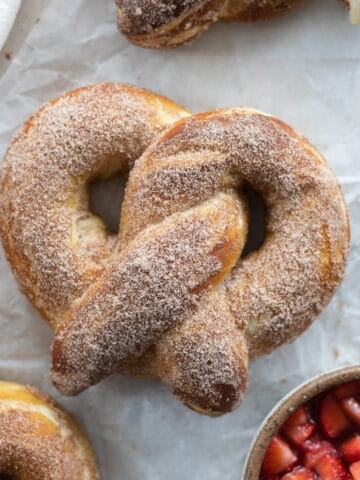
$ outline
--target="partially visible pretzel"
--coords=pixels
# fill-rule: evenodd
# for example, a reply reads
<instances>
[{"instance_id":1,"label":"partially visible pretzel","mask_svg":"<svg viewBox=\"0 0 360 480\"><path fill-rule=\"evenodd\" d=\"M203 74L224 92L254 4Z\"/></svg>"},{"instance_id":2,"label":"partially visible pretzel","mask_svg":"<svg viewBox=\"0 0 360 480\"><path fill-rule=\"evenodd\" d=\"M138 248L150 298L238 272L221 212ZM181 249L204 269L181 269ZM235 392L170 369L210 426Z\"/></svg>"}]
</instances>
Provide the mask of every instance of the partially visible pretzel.
<instances>
[{"instance_id":1,"label":"partially visible pretzel","mask_svg":"<svg viewBox=\"0 0 360 480\"><path fill-rule=\"evenodd\" d=\"M189 42L208 29L210 25L218 20L223 21L233 21L250 22L268 19L284 14L305 3L306 0L162 0L158 1L150 0L115 0L118 8L118 23L120 31L133 43L139 46L155 48L166 47L174 47ZM353 23L360 23L360 0L345 0L351 11L351 19Z\"/></svg>"},{"instance_id":2,"label":"partially visible pretzel","mask_svg":"<svg viewBox=\"0 0 360 480\"><path fill-rule=\"evenodd\" d=\"M350 11L350 18L352 23L355 24L360 24L360 0L345 0L346 5L349 7Z\"/></svg>"},{"instance_id":3,"label":"partially visible pretzel","mask_svg":"<svg viewBox=\"0 0 360 480\"><path fill-rule=\"evenodd\" d=\"M52 351L52 372L55 385L65 394L76 394L114 372L159 376L182 401L196 410L214 415L229 411L240 402L246 389L248 359L271 351L304 331L328 302L343 276L348 249L349 231L346 207L337 180L325 161L308 142L280 120L250 109L226 109L192 116L176 104L144 90L119 84L101 84L72 91L41 108L14 137L6 156L0 179L1 234L7 255L22 289L56 330ZM130 173L122 209L119 237L108 234L102 221L90 212L87 185L93 178L110 176L119 171ZM267 209L265 242L258 251L239 260L246 238L248 213L242 189L245 182L261 194Z\"/></svg>"},{"instance_id":4,"label":"partially visible pretzel","mask_svg":"<svg viewBox=\"0 0 360 480\"><path fill-rule=\"evenodd\" d=\"M87 437L74 418L50 397L34 388L0 380L0 480L101 480L94 453Z\"/></svg>"}]
</instances>

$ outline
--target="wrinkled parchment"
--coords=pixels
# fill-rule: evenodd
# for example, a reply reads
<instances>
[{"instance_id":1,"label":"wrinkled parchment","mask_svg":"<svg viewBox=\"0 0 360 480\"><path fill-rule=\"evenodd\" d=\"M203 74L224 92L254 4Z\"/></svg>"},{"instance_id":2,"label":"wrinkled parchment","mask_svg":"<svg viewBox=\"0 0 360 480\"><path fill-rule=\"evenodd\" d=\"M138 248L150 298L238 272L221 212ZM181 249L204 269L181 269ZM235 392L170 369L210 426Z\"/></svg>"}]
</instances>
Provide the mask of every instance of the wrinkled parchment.
<instances>
[{"instance_id":1,"label":"wrinkled parchment","mask_svg":"<svg viewBox=\"0 0 360 480\"><path fill-rule=\"evenodd\" d=\"M0 51L3 46L10 32L15 20L18 11L20 6L21 0L8 0L6 1L0 1Z\"/></svg>"},{"instance_id":2,"label":"wrinkled parchment","mask_svg":"<svg viewBox=\"0 0 360 480\"><path fill-rule=\"evenodd\" d=\"M340 178L350 210L352 229L352 250L345 280L341 288L319 320L296 342L252 363L247 398L241 408L225 417L212 419L198 415L182 406L158 382L114 376L75 398L61 397L52 386L49 377L49 347L53 333L20 293L1 251L0 256L0 378L33 384L51 393L76 414L90 434L98 455L104 480L170 479L175 480L238 480L250 442L266 413L289 390L314 374L339 366L360 361L360 280L360 28L349 25L347 14L338 0L315 1L294 14L278 20L257 25L216 25L191 46L167 51L142 50L132 46L116 32L115 9L111 0L74 0L65 3L53 0L32 31L0 82L0 151L1 157L14 130L44 102L70 88L93 82L108 80L130 82L162 93L196 111L245 104L277 115L308 136L326 157Z\"/></svg>"}]
</instances>

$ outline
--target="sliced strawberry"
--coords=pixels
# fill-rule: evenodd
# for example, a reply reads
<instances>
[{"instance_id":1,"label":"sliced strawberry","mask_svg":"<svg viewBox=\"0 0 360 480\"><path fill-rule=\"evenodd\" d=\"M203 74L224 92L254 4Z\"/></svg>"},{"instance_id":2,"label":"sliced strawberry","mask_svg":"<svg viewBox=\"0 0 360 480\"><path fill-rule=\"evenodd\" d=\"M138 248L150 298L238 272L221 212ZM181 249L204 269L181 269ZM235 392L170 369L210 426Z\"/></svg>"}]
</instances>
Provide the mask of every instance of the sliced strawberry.
<instances>
[{"instance_id":1,"label":"sliced strawberry","mask_svg":"<svg viewBox=\"0 0 360 480\"><path fill-rule=\"evenodd\" d=\"M319 431L318 430L305 442L304 447L307 450L311 450L311 449L322 441L323 441L323 438Z\"/></svg>"},{"instance_id":2,"label":"sliced strawberry","mask_svg":"<svg viewBox=\"0 0 360 480\"><path fill-rule=\"evenodd\" d=\"M360 395L360 382L358 381L352 381L340 385L334 388L333 392L335 396L338 400L341 400L345 398L352 397Z\"/></svg>"},{"instance_id":3,"label":"sliced strawberry","mask_svg":"<svg viewBox=\"0 0 360 480\"><path fill-rule=\"evenodd\" d=\"M340 459L337 454L327 454L322 457L316 466L315 470L319 477L319 480L349 480L349 474L346 468Z\"/></svg>"},{"instance_id":4,"label":"sliced strawberry","mask_svg":"<svg viewBox=\"0 0 360 480\"><path fill-rule=\"evenodd\" d=\"M297 456L286 442L279 436L275 436L271 441L269 445L263 461L263 469L266 474L270 475L274 475L285 472L297 462Z\"/></svg>"},{"instance_id":5,"label":"sliced strawberry","mask_svg":"<svg viewBox=\"0 0 360 480\"><path fill-rule=\"evenodd\" d=\"M344 411L350 420L351 420L358 426L360 426L360 404L354 397L351 397L344 399L341 401L341 405Z\"/></svg>"},{"instance_id":6,"label":"sliced strawberry","mask_svg":"<svg viewBox=\"0 0 360 480\"><path fill-rule=\"evenodd\" d=\"M324 432L328 437L333 438L338 436L343 433L346 429L350 427L350 423L336 399L331 394L327 394L321 402L320 409L320 422Z\"/></svg>"},{"instance_id":7,"label":"sliced strawberry","mask_svg":"<svg viewBox=\"0 0 360 480\"><path fill-rule=\"evenodd\" d=\"M308 423L306 424L293 427L285 429L283 429L283 434L292 442L296 445L300 445L299 446L303 445L306 440L311 436L316 426L312 423Z\"/></svg>"},{"instance_id":8,"label":"sliced strawberry","mask_svg":"<svg viewBox=\"0 0 360 480\"><path fill-rule=\"evenodd\" d=\"M284 428L286 426L291 427L301 425L308 423L310 419L306 407L302 406L293 412L291 416L288 418L284 424Z\"/></svg>"},{"instance_id":9,"label":"sliced strawberry","mask_svg":"<svg viewBox=\"0 0 360 480\"><path fill-rule=\"evenodd\" d=\"M306 407L301 407L295 411L284 424L282 428L282 432L290 441L296 445L302 445L312 434L315 429L315 425L311 422Z\"/></svg>"},{"instance_id":10,"label":"sliced strawberry","mask_svg":"<svg viewBox=\"0 0 360 480\"><path fill-rule=\"evenodd\" d=\"M304 448L306 449L306 453L304 457L304 466L310 469L314 469L321 459L324 456L328 454L332 454L336 453L335 447L326 441L318 441L314 442L314 441L309 440L304 443Z\"/></svg>"},{"instance_id":11,"label":"sliced strawberry","mask_svg":"<svg viewBox=\"0 0 360 480\"><path fill-rule=\"evenodd\" d=\"M349 469L351 473L353 479L356 480L360 480L360 461L354 463L351 465L350 465Z\"/></svg>"},{"instance_id":12,"label":"sliced strawberry","mask_svg":"<svg viewBox=\"0 0 360 480\"><path fill-rule=\"evenodd\" d=\"M282 476L280 480L315 480L315 475L310 469L302 467L298 467L291 471L293 472L288 473L283 476Z\"/></svg>"},{"instance_id":13,"label":"sliced strawberry","mask_svg":"<svg viewBox=\"0 0 360 480\"><path fill-rule=\"evenodd\" d=\"M345 461L350 464L356 462L360 461L360 435L355 435L355 436L344 442L343 442L339 448L339 452Z\"/></svg>"}]
</instances>

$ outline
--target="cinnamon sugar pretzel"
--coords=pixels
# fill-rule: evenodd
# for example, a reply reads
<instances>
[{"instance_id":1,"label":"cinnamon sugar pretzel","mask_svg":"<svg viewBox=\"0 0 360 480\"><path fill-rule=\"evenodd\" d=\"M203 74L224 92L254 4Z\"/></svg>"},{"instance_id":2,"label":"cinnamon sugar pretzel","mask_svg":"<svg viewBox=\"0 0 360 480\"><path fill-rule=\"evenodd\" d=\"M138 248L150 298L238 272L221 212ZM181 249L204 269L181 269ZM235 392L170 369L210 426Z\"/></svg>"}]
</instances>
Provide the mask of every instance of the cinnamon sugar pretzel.
<instances>
[{"instance_id":1,"label":"cinnamon sugar pretzel","mask_svg":"<svg viewBox=\"0 0 360 480\"><path fill-rule=\"evenodd\" d=\"M55 330L52 352L52 374L55 385L64 394L75 395L113 372L157 376L187 405L212 416L230 411L240 402L246 389L248 361L294 339L305 330L327 304L343 276L349 244L349 230L346 206L338 182L326 162L316 150L290 127L272 116L246 108L228 109L193 115L167 99L138 88L120 84L99 84L72 91L46 105L25 123L10 144L0 176L0 231L7 256L22 290ZM110 235L101 219L89 210L88 183L95 178L106 178L118 172L129 174L122 208L119 235ZM248 184L262 196L267 208L265 241L257 251L240 258L247 236L248 212L243 183Z\"/></svg>"},{"instance_id":2,"label":"cinnamon sugar pretzel","mask_svg":"<svg viewBox=\"0 0 360 480\"><path fill-rule=\"evenodd\" d=\"M6 480L100 480L95 458L87 438L73 418L49 397L34 388L8 382L0 381L0 478Z\"/></svg>"},{"instance_id":3,"label":"cinnamon sugar pretzel","mask_svg":"<svg viewBox=\"0 0 360 480\"><path fill-rule=\"evenodd\" d=\"M189 42L208 29L210 25L218 20L223 21L233 21L250 22L268 19L284 14L305 3L306 0L159 0L116 0L119 30L133 43L139 46L155 48L166 47L173 47ZM351 12L351 19L353 23L360 23L360 0L345 0Z\"/></svg>"}]
</instances>

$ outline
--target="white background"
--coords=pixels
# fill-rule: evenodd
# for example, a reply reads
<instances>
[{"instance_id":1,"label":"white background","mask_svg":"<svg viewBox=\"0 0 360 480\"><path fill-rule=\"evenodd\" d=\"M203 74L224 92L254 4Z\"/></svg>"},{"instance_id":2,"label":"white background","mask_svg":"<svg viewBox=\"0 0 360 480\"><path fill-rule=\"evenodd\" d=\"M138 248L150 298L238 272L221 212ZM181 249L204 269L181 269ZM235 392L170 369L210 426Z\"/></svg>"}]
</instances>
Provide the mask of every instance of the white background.
<instances>
[{"instance_id":1,"label":"white background","mask_svg":"<svg viewBox=\"0 0 360 480\"><path fill-rule=\"evenodd\" d=\"M315 374L340 365L360 362L360 157L360 27L350 26L346 12L338 0L315 0L295 13L281 19L256 25L217 24L191 46L167 51L143 50L132 46L116 32L115 10L112 0L74 0L63 2L52 0L38 23L28 22L20 37L23 44L0 79L0 156L4 154L7 145L16 128L45 101L72 87L104 80L123 81L147 87L172 98L195 112L219 107L248 105L279 116L307 136L325 156L341 179L350 211L352 230L352 250L345 280L337 295L317 322L296 342L252 363L247 399L238 410L222 418L212 419L195 414L178 403L159 382L119 377L110 378L76 398L69 399L58 395L49 380L49 347L53 333L20 293L0 251L0 378L33 384L51 393L75 413L88 430L98 454L104 480L172 479L177 480L240 480L246 452L260 422L276 401L293 387ZM19 48L14 32L12 42Z\"/></svg>"}]
</instances>

